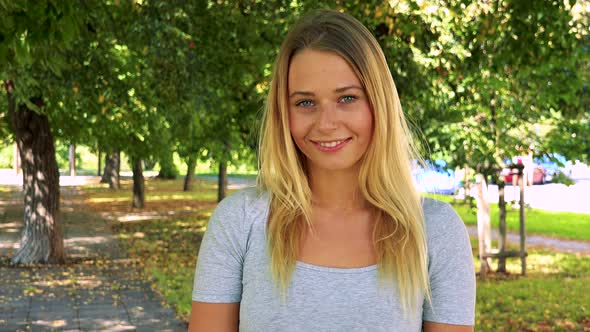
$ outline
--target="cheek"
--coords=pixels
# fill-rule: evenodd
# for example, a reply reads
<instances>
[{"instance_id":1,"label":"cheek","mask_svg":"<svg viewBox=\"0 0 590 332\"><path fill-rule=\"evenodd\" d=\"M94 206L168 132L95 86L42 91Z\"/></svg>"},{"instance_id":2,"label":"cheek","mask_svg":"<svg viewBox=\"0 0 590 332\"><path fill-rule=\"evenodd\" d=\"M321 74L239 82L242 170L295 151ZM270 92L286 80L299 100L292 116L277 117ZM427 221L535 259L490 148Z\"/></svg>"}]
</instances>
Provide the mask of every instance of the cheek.
<instances>
[{"instance_id":1,"label":"cheek","mask_svg":"<svg viewBox=\"0 0 590 332\"><path fill-rule=\"evenodd\" d=\"M366 138L366 140L369 144L372 139L374 130L374 117L373 113L369 107L367 105L366 111L361 119L358 120L359 126L360 124L359 129L363 134Z\"/></svg>"},{"instance_id":2,"label":"cheek","mask_svg":"<svg viewBox=\"0 0 590 332\"><path fill-rule=\"evenodd\" d=\"M304 140L304 138L306 134L304 121L299 117L296 116L291 113L289 113L289 127L291 135L296 142L298 143Z\"/></svg>"},{"instance_id":3,"label":"cheek","mask_svg":"<svg viewBox=\"0 0 590 332\"><path fill-rule=\"evenodd\" d=\"M374 133L374 123L373 116L371 115L369 123L367 127L367 131L369 136L369 142L371 141Z\"/></svg>"},{"instance_id":4,"label":"cheek","mask_svg":"<svg viewBox=\"0 0 590 332\"><path fill-rule=\"evenodd\" d=\"M296 124L294 120L294 115L293 117L292 112L289 112L288 115L288 119L289 129L292 136L294 136L294 132L295 130Z\"/></svg>"}]
</instances>

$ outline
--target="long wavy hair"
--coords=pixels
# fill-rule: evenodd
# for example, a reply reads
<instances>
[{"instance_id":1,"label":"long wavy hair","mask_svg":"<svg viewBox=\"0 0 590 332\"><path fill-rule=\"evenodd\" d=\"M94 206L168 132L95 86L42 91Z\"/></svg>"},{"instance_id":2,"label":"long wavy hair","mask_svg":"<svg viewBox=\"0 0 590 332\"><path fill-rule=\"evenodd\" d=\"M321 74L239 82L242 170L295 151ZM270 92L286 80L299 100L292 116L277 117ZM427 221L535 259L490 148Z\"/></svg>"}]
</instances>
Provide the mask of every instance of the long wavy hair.
<instances>
[{"instance_id":1,"label":"long wavy hair","mask_svg":"<svg viewBox=\"0 0 590 332\"><path fill-rule=\"evenodd\" d=\"M289 129L288 82L289 63L295 54L305 49L333 52L345 59L355 72L364 87L373 113L374 125L372 141L362 158L358 181L359 191L372 207L376 221L372 234L372 238L377 260L380 285L397 285L404 312L415 312L424 295L430 300L425 229L420 195L413 184L411 173L411 162L417 155L400 103L394 82L382 50L373 35L358 21L349 15L329 10L320 10L304 17L293 27L282 44L274 66L273 76L263 117L259 145L259 165L258 188L269 194L270 204L267 226L267 239L273 279L285 298L296 263L302 237L306 230L313 229L311 214L311 193L304 156L295 145Z\"/></svg>"}]
</instances>

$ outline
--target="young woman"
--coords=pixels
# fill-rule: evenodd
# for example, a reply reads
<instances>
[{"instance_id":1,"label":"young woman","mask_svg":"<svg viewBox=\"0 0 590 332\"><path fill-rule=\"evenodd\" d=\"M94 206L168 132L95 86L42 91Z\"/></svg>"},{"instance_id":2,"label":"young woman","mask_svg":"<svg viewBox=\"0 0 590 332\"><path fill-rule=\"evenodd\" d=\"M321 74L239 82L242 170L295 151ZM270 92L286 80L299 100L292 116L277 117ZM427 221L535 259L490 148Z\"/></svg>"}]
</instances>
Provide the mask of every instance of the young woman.
<instances>
[{"instance_id":1,"label":"young woman","mask_svg":"<svg viewBox=\"0 0 590 332\"><path fill-rule=\"evenodd\" d=\"M421 331L472 331L474 322L475 276L470 243L463 223L449 205L430 199L422 199L413 184L410 167L415 155L392 77L382 50L370 32L353 17L333 11L319 11L302 19L286 37L276 61L261 132L258 188L238 192L221 202L211 217L198 255L189 331Z\"/></svg>"}]
</instances>

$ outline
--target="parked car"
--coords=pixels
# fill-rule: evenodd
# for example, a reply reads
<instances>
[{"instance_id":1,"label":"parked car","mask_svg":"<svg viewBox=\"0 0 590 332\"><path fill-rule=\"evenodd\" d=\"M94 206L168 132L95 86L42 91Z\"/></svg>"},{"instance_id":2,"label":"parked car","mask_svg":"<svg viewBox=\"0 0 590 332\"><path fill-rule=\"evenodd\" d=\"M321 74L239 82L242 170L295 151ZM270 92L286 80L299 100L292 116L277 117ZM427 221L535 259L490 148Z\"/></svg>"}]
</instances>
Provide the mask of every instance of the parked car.
<instances>
[{"instance_id":1,"label":"parked car","mask_svg":"<svg viewBox=\"0 0 590 332\"><path fill-rule=\"evenodd\" d=\"M545 160L535 159L535 163L536 165L533 171L533 184L537 185L552 182L554 176L558 173L560 169L557 163L553 162L549 160ZM505 168L501 170L501 175L503 175L507 184L511 184L513 179L513 174L509 168Z\"/></svg>"}]
</instances>

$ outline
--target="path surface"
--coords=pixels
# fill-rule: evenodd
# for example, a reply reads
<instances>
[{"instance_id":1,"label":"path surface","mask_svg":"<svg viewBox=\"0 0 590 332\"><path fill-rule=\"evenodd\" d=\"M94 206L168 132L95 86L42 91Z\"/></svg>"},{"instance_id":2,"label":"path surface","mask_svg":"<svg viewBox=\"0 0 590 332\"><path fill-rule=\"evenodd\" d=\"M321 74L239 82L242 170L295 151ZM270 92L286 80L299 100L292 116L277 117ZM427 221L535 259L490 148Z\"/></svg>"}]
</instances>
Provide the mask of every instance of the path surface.
<instances>
[{"instance_id":1,"label":"path surface","mask_svg":"<svg viewBox=\"0 0 590 332\"><path fill-rule=\"evenodd\" d=\"M590 242L571 240L566 240L555 238L539 235L534 235L526 234L526 246L529 247L542 248L549 249L553 251L568 253L575 253L585 255L590 255ZM519 246L520 242L519 234L508 232L507 235L507 242ZM478 238L478 233L477 226L470 225L466 226L469 234L472 238ZM499 239L499 234L497 230L493 228L492 233L492 239Z\"/></svg>"},{"instance_id":2,"label":"path surface","mask_svg":"<svg viewBox=\"0 0 590 332\"><path fill-rule=\"evenodd\" d=\"M186 324L175 318L174 311L162 305L162 299L141 276L137 263L127 258L111 229L109 222L86 212L69 198L76 194L75 189L62 187L65 243L70 262L60 266L10 267L8 259L18 246L22 222L22 198L18 192L7 199L0 200L0 309L0 331L186 331Z\"/></svg>"},{"instance_id":3,"label":"path surface","mask_svg":"<svg viewBox=\"0 0 590 332\"><path fill-rule=\"evenodd\" d=\"M581 179L575 184L568 187L562 184L551 183L543 185L536 185L525 188L525 202L529 204L532 208L555 211L563 211L590 214L590 206L589 202L590 192L590 179ZM506 201L518 200L519 196L519 188L510 185L505 187L505 197ZM498 189L497 185L489 185L489 202L498 203Z\"/></svg>"}]
</instances>

